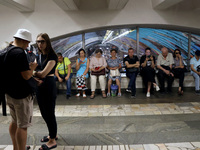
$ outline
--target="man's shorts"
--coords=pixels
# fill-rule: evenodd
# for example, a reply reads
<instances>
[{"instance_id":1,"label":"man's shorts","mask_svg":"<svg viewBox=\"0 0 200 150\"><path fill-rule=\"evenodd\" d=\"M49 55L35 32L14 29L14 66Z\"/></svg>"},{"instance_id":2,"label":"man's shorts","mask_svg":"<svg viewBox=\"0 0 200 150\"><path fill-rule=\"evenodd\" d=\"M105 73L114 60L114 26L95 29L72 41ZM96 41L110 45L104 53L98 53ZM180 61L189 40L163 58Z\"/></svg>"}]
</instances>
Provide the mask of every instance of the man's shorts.
<instances>
[{"instance_id":1,"label":"man's shorts","mask_svg":"<svg viewBox=\"0 0 200 150\"><path fill-rule=\"evenodd\" d=\"M35 98L31 95L28 96L28 97L21 99L15 99L11 97L7 94L6 95L7 103L10 109L10 113L12 120L13 123L17 124L17 127L20 128L26 128L30 126L31 126L32 119L33 113L33 98Z\"/></svg>"}]
</instances>

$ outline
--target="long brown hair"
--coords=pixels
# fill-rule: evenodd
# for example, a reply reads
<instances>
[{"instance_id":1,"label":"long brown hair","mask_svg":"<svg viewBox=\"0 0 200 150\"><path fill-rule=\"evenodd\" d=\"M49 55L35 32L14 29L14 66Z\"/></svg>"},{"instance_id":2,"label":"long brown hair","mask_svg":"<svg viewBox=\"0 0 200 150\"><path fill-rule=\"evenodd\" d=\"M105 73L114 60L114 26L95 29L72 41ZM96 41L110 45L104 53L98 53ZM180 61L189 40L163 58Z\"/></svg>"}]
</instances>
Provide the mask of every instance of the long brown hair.
<instances>
[{"instance_id":1,"label":"long brown hair","mask_svg":"<svg viewBox=\"0 0 200 150\"><path fill-rule=\"evenodd\" d=\"M37 35L37 39L38 37L42 37L45 41L46 43L46 47L45 51L47 54L47 56L46 61L49 57L49 54L55 54L56 56L56 54L52 47L50 39L47 33L41 33ZM38 50L41 51L39 48L38 46Z\"/></svg>"}]
</instances>

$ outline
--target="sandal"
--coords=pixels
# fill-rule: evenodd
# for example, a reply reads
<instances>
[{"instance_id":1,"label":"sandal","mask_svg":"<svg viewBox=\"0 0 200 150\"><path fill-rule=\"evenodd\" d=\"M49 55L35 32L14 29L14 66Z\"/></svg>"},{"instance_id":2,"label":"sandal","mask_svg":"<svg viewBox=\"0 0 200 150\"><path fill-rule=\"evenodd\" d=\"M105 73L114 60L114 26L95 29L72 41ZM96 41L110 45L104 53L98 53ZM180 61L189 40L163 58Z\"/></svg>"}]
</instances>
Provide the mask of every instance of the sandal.
<instances>
[{"instance_id":1,"label":"sandal","mask_svg":"<svg viewBox=\"0 0 200 150\"><path fill-rule=\"evenodd\" d=\"M49 150L57 147L57 144L53 146L49 147L45 144L44 144L38 149L40 150ZM42 148L43 149L41 149L41 148Z\"/></svg>"},{"instance_id":2,"label":"sandal","mask_svg":"<svg viewBox=\"0 0 200 150\"><path fill-rule=\"evenodd\" d=\"M102 93L102 97L105 98L107 97L105 93Z\"/></svg>"},{"instance_id":3,"label":"sandal","mask_svg":"<svg viewBox=\"0 0 200 150\"><path fill-rule=\"evenodd\" d=\"M41 142L48 142L49 140L48 136L44 136L40 141ZM58 140L58 137L56 137L55 140Z\"/></svg>"},{"instance_id":4,"label":"sandal","mask_svg":"<svg viewBox=\"0 0 200 150\"><path fill-rule=\"evenodd\" d=\"M90 97L90 99L94 99L95 97L95 95L93 93Z\"/></svg>"},{"instance_id":5,"label":"sandal","mask_svg":"<svg viewBox=\"0 0 200 150\"><path fill-rule=\"evenodd\" d=\"M86 98L87 97L86 94L83 94L83 98Z\"/></svg>"},{"instance_id":6,"label":"sandal","mask_svg":"<svg viewBox=\"0 0 200 150\"><path fill-rule=\"evenodd\" d=\"M32 148L30 146L26 146L26 150L28 150Z\"/></svg>"}]
</instances>

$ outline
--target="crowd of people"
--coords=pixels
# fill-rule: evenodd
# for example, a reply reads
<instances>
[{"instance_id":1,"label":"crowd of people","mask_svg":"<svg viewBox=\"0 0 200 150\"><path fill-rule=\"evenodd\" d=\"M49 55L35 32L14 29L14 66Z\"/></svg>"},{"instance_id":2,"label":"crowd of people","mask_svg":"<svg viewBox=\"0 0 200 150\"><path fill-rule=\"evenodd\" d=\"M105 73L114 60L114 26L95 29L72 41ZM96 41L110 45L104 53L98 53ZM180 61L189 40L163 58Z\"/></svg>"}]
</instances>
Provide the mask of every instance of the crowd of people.
<instances>
[{"instance_id":1,"label":"crowd of people","mask_svg":"<svg viewBox=\"0 0 200 150\"><path fill-rule=\"evenodd\" d=\"M95 91L97 82L97 78L98 79L102 93L102 97L105 98L111 96L111 86L114 81L118 88L117 96L120 97L121 95L121 79L120 70L124 64L126 71L126 77L130 79L126 92L131 92L131 98L136 98L136 78L139 73L142 77L143 81L146 91L146 97L150 97L151 92L154 90L159 91L163 94L172 92L172 84L175 78L179 78L179 83L178 94L183 96L183 89L184 75L186 70L181 53L180 49L175 49L173 54L168 52L168 50L165 46L161 49L161 53L158 57L156 62L155 56L152 55L151 49L147 47L144 54L139 61L138 57L134 53L134 49L129 47L128 51L128 55L123 59L123 64L122 64L120 59L117 56L117 49L110 49L110 58L106 60L102 55L102 50L98 48L95 52L95 55L89 59L85 57L86 53L84 49L80 49L78 53L80 57L76 61L76 68L77 72L76 77L76 85L78 93L76 95L77 97L81 96L81 91L83 91L83 97L86 98L85 90L87 90L86 81L90 75L91 94L90 98L93 99L95 96ZM199 82L198 73L193 68L192 70L192 75L195 77L196 93L199 94L199 85L197 85ZM72 72L67 71L69 66L69 70L72 66L64 65L64 59L67 59L71 63L68 58L62 56L62 67L57 70L63 70L64 68L67 76ZM199 58L199 51L196 51L195 56L191 61L191 69L193 67L193 63L195 63L195 68L198 64L196 59ZM155 79L156 73L158 78L159 84L157 84ZM66 85L72 78L66 78ZM108 77L106 81L106 70L108 70ZM58 78L58 76L62 77L62 74L55 73ZM165 89L165 81L167 81L167 89ZM106 85L107 80L107 94L105 93ZM67 93L66 96L68 98L71 96ZM71 86L67 86L68 91ZM59 80L59 82L63 82L63 80ZM60 53L57 54L60 56ZM61 72L57 71L55 72Z\"/></svg>"},{"instance_id":2,"label":"crowd of people","mask_svg":"<svg viewBox=\"0 0 200 150\"><path fill-rule=\"evenodd\" d=\"M14 36L14 42L6 48L7 50L7 55L4 62L5 68L5 78L7 83L5 87L5 94L10 111L12 120L10 124L9 130L13 145L15 150L25 150L31 147L26 146L27 134L27 128L31 125L33 114L33 103L35 92L41 114L48 128L49 134L41 139L41 142L47 142L38 149L43 150L52 149L57 147L57 125L55 113L56 98L57 96L56 81L61 82L66 82L67 89L66 96L68 100L71 96L71 83L72 73L71 62L67 57L63 57L61 53L56 54L52 47L48 34L44 33L37 34L36 42L39 56L31 61L27 59L27 52L25 51L32 40L32 36L29 30L23 29L19 29ZM145 49L145 53L139 61L138 57L134 54L134 48L128 48L128 55L123 60L123 64L121 64L121 60L117 57L117 49L111 49L110 52L111 57L106 60L102 55L103 51L98 48L90 59L86 57L86 52L83 48L78 51L79 57L76 61L76 85L78 93L76 95L78 98L82 93L83 98L87 98L85 90L87 89L86 81L90 76L91 92L90 99L95 98L95 92L98 78L103 99L104 98L111 96L111 87L113 82L115 82L118 88L117 96L120 97L122 95L121 90L121 79L120 70L124 63L126 71L126 76L130 79L126 91L131 93L131 98L136 98L136 79L139 72L142 76L143 82L146 88L146 97L150 97L150 93L154 88L162 93L168 92L168 93L172 92L172 85L174 78L179 78L178 94L183 96L183 86L185 70L186 71L180 49L175 49L173 54L169 53L167 48L163 47L161 50L162 53L158 56L157 61L153 55L152 55L150 47ZM200 64L200 51L197 50L194 57L190 61L191 69L191 73L194 77L195 81L195 91L199 96ZM108 89L106 94L106 70L109 70L108 75ZM155 79L156 69L160 88ZM168 85L165 91L165 80L167 80Z\"/></svg>"}]
</instances>

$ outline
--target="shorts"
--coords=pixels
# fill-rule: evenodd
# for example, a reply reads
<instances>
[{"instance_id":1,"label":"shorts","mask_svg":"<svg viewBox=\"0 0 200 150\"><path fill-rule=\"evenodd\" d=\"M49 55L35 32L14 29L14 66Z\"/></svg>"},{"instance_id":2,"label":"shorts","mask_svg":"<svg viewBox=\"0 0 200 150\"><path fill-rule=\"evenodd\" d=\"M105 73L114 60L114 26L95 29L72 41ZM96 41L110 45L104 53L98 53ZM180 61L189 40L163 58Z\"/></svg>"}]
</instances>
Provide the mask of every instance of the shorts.
<instances>
[{"instance_id":1,"label":"shorts","mask_svg":"<svg viewBox=\"0 0 200 150\"><path fill-rule=\"evenodd\" d=\"M7 103L10 109L10 113L12 120L13 123L17 124L17 127L20 128L26 128L31 126L32 119L33 115L33 101L34 97L30 94L28 97L21 99L15 99L11 97L7 94L6 95Z\"/></svg>"}]
</instances>

